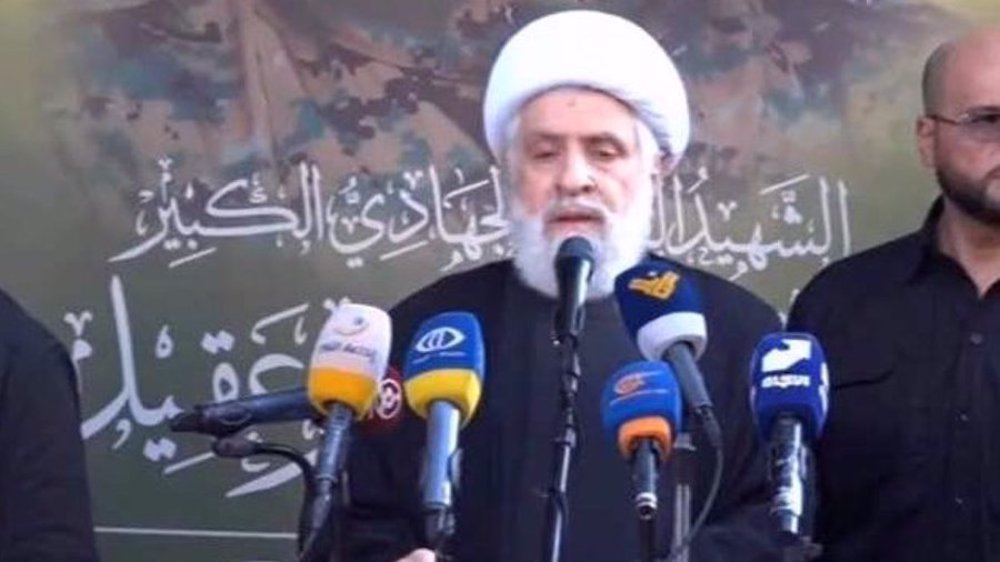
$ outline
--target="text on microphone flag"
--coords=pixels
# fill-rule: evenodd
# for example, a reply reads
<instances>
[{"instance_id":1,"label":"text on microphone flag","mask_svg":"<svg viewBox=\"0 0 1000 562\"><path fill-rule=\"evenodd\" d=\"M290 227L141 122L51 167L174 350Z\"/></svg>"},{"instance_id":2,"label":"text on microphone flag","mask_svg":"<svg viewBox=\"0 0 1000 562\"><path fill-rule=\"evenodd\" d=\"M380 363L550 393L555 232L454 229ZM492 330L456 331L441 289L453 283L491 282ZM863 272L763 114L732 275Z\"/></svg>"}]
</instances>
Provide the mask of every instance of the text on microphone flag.
<instances>
[{"instance_id":1,"label":"text on microphone flag","mask_svg":"<svg viewBox=\"0 0 1000 562\"><path fill-rule=\"evenodd\" d=\"M807 388L812 384L809 375L785 374L779 375L771 375L764 377L761 381L761 387L765 389L771 388L788 389L786 388L799 387Z\"/></svg>"}]
</instances>

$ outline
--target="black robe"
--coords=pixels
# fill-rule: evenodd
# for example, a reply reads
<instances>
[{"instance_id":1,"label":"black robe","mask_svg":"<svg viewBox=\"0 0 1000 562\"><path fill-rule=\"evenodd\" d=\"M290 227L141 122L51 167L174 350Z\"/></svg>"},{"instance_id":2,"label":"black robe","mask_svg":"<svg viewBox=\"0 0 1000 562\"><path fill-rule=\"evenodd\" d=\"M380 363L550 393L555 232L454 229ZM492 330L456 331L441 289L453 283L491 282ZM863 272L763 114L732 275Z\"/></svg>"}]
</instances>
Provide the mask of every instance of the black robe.
<instances>
[{"instance_id":1,"label":"black robe","mask_svg":"<svg viewBox=\"0 0 1000 562\"><path fill-rule=\"evenodd\" d=\"M459 436L463 454L460 489L456 501L457 532L449 550L459 562L524 561L541 559L545 523L546 489L550 486L559 399L558 353L550 341L555 302L523 285L509 261L493 263L442 279L410 296L393 309L393 365L400 368L419 323L442 311L462 310L475 314L480 321L487 351L484 390L478 410ZM768 498L764 457L749 410L748 373L753 348L762 335L780 328L779 318L770 307L744 289L716 277L678 265L695 282L703 297L709 336L708 349L699 362L724 433L725 465L721 490L706 525L694 543L692 560L780 560L767 517ZM638 527L632 502L630 469L601 425L600 397L606 379L622 366L642 358L626 332L613 297L586 304L586 323L580 346L582 375L576 402L581 432L569 480L569 513L563 561L620 562L639 558ZM408 410L394 430L359 434L349 454L350 505L347 527L348 561L391 561L426 543L420 509L418 481L427 424ZM698 514L711 481L714 458L700 428L694 432L697 471L692 519ZM669 461L660 482L659 551L665 555L671 543L673 480Z\"/></svg>"}]
</instances>

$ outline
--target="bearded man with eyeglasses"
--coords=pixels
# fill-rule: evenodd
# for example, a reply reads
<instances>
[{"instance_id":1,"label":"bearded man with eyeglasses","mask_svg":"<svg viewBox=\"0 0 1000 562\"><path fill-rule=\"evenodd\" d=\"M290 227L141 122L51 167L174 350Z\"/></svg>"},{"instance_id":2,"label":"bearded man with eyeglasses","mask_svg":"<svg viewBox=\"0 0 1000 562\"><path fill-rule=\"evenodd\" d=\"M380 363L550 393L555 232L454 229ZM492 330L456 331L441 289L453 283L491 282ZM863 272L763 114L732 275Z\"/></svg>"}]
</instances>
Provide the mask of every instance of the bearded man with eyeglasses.
<instances>
[{"instance_id":1,"label":"bearded man with eyeglasses","mask_svg":"<svg viewBox=\"0 0 1000 562\"><path fill-rule=\"evenodd\" d=\"M825 547L824 561L925 561L980 562L1000 560L1000 26L975 31L937 48L926 63L923 82L924 114L916 120L916 135L921 161L935 174L942 192L919 231L834 264L818 275L800 295L790 315L790 328L816 333L827 351L831 380L830 415L817 453L820 500L816 534Z\"/></svg>"}]
</instances>

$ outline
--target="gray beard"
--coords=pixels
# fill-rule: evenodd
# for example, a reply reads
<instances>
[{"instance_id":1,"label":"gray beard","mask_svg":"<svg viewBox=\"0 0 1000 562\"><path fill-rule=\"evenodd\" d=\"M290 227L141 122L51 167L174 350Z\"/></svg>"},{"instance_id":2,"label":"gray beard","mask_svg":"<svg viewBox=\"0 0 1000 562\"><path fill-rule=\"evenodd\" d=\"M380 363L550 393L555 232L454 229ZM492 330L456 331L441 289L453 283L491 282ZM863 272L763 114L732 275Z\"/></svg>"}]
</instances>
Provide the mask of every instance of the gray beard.
<instances>
[{"instance_id":1,"label":"gray beard","mask_svg":"<svg viewBox=\"0 0 1000 562\"><path fill-rule=\"evenodd\" d=\"M593 277L588 287L587 300L603 299L613 293L615 278L622 272L640 262L645 254L651 228L652 212L652 189L648 193L638 194L622 217L605 213L605 232L586 236L594 248L595 260ZM513 262L519 277L526 285L551 298L558 298L558 288L554 268L554 259L563 238L549 239L544 232L544 210L535 215L528 215L515 195L511 199L510 236L515 250Z\"/></svg>"}]
</instances>

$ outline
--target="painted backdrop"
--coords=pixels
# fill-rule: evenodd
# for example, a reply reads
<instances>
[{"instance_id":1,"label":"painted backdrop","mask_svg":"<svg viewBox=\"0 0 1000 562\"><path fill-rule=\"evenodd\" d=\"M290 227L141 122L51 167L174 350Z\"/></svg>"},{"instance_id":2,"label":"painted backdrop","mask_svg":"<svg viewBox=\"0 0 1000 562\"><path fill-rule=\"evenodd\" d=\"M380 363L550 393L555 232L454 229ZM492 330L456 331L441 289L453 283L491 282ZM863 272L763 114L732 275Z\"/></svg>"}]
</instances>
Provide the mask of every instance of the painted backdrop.
<instances>
[{"instance_id":1,"label":"painted backdrop","mask_svg":"<svg viewBox=\"0 0 1000 562\"><path fill-rule=\"evenodd\" d=\"M4 0L0 13L0 242L0 282L66 342L77 368L100 548L108 562L292 560L300 489L294 467L265 459L235 461L213 458L206 438L172 435L167 418L198 402L246 396L300 384L318 328L333 304L345 298L387 307L433 279L509 255L502 183L481 139L480 99L489 63L502 41L522 24L550 11L579 5L627 15L644 25L674 56L690 90L694 140L679 173L657 193L652 249L744 284L784 311L800 286L823 265L910 229L919 222L935 191L913 152L912 122L919 109L918 72L932 45L971 23L1000 17L996 0L937 1L879 0L619 0L615 1L383 0ZM260 430L259 436L311 450L317 445L311 427L293 424Z\"/></svg>"}]
</instances>

